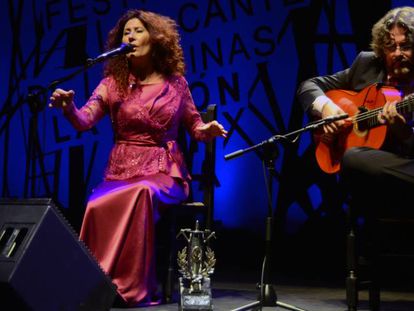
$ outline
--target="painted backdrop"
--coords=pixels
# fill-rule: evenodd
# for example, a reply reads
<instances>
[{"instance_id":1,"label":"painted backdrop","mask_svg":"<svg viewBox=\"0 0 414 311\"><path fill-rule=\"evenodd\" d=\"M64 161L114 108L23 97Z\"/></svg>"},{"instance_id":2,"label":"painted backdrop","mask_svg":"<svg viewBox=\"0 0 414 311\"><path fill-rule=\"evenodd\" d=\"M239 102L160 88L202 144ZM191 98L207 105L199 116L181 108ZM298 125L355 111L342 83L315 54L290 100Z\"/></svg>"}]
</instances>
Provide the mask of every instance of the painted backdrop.
<instances>
[{"instance_id":1,"label":"painted backdrop","mask_svg":"<svg viewBox=\"0 0 414 311\"><path fill-rule=\"evenodd\" d=\"M312 76L330 73L348 67L359 50L368 49L371 25L393 6L412 5L412 1L276 0L2 0L0 14L0 31L3 42L0 46L0 197L32 197L51 196L66 211L71 222L77 227L82 216L87 198L91 190L101 179L112 142L112 135L109 120L105 119L89 132L77 133L62 116L61 111L46 108L49 93L43 90L56 80L81 69L86 60L103 52L106 35L117 19L129 8L141 8L167 15L176 20L180 28L187 67L187 77L197 106L201 109L213 103L218 105L218 119L229 131L228 139L219 139L217 149L217 179L220 185L217 189L214 216L216 221L229 228L262 229L268 209L268 197L263 171L263 152L256 150L227 161L223 157L234 151L251 147L277 134L284 134L302 128L308 121L301 108L295 100L295 92L299 83ZM337 176L322 174L315 162L310 133L304 133L293 142L277 141L274 145L273 156L275 168L272 178L272 202L277 230L289 234L296 234L311 224L317 224L323 219L343 218L343 199L338 187ZM58 86L76 91L76 102L79 107L88 97L101 78L102 67L99 63Z\"/></svg>"}]
</instances>

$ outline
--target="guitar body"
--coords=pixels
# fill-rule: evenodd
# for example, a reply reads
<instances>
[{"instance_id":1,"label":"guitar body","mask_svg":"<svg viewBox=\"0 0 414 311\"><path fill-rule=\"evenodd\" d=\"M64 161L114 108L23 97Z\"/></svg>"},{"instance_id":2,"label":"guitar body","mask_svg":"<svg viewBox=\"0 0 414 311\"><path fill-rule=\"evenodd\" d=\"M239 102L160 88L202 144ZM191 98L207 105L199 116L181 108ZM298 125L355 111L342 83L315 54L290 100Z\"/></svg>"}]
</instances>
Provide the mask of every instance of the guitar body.
<instances>
[{"instance_id":1,"label":"guitar body","mask_svg":"<svg viewBox=\"0 0 414 311\"><path fill-rule=\"evenodd\" d=\"M381 147L385 139L387 129L386 125L380 124L377 119L378 113L387 101L398 101L401 99L400 92L394 88L390 87L377 87L377 85L371 85L358 92L343 90L332 90L327 92L326 95L347 114L351 117L352 122L346 122L339 133L329 142L321 139L323 134L315 134L316 148L315 154L318 164L323 171L327 173L337 173L340 169L340 163L346 150L352 147L360 147L365 146L377 149Z\"/></svg>"}]
</instances>

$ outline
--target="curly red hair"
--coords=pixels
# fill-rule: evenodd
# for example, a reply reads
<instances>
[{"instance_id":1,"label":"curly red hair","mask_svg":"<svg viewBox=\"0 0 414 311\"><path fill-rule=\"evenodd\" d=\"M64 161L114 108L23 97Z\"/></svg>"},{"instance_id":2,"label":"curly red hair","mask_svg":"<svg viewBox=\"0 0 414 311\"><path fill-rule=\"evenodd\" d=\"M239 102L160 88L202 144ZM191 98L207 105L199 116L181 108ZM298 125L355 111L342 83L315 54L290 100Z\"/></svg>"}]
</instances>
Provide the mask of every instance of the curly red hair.
<instances>
[{"instance_id":1,"label":"curly red hair","mask_svg":"<svg viewBox=\"0 0 414 311\"><path fill-rule=\"evenodd\" d=\"M185 66L182 48L180 44L180 37L177 29L177 25L175 21L168 17L147 11L133 9L126 12L118 21L114 27L109 32L106 44L106 49L112 49L118 47L122 42L122 38L125 24L131 19L138 18L143 24L149 32L152 46L152 62L155 70L167 77L173 75L184 75L185 71ZM112 75L117 83L120 93L125 94L128 87L129 66L126 55L122 55L107 61L104 68L104 77Z\"/></svg>"}]
</instances>

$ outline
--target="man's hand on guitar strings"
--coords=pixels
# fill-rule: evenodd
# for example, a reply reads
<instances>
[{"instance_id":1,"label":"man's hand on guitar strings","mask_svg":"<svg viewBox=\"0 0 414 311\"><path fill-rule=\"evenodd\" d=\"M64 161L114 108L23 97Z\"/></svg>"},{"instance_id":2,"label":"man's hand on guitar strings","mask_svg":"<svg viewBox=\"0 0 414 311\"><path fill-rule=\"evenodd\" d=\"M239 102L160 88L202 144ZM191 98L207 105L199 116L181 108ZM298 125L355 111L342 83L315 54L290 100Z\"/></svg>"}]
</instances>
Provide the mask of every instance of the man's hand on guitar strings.
<instances>
[{"instance_id":1,"label":"man's hand on guitar strings","mask_svg":"<svg viewBox=\"0 0 414 311\"><path fill-rule=\"evenodd\" d=\"M378 115L378 121L382 124L387 124L390 131L394 133L397 138L402 141L406 139L412 135L413 129L408 125L406 120L404 116L397 111L396 106L396 101L392 102L387 102L383 107L382 111Z\"/></svg>"},{"instance_id":2,"label":"man's hand on guitar strings","mask_svg":"<svg viewBox=\"0 0 414 311\"><path fill-rule=\"evenodd\" d=\"M406 120L405 120L404 116L403 116L397 112L396 105L397 101L392 101L394 102L388 102L384 105L382 110L378 115L378 121L382 124L388 124L392 126L396 123L399 123L406 124Z\"/></svg>"},{"instance_id":3,"label":"man's hand on guitar strings","mask_svg":"<svg viewBox=\"0 0 414 311\"><path fill-rule=\"evenodd\" d=\"M330 117L336 115L344 115L345 113L341 108L331 101L329 101L323 106L322 113L322 119ZM334 134L338 133L341 127L345 124L345 120L337 120L339 121L332 122L325 125L323 125L323 132L326 134Z\"/></svg>"}]
</instances>

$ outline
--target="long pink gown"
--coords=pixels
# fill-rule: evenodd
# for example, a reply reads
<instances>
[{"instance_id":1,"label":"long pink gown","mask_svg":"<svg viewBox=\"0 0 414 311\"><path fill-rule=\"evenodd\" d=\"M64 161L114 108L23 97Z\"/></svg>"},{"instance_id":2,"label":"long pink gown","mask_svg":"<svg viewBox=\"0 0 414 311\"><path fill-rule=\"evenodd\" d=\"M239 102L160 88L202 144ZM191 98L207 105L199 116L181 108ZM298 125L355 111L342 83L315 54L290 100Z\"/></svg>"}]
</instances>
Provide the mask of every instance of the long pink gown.
<instances>
[{"instance_id":1,"label":"long pink gown","mask_svg":"<svg viewBox=\"0 0 414 311\"><path fill-rule=\"evenodd\" d=\"M191 96L186 80L180 76L174 76L159 84L139 85L131 75L129 95L122 99L118 94L113 77L106 77L99 84L86 104L80 109L73 107L64 114L77 130L85 130L90 128L106 114L110 114L115 135L115 144L110 154L103 182L95 188L88 202L81 230L80 237L90 249L101 266L117 286L118 292L129 306L133 306L151 297L156 290L154 247L154 225L158 218L158 206L177 203L188 197L188 183L190 176L186 168L183 156L176 141L179 124L183 124L192 136L199 140L211 139L196 129L203 123Z\"/></svg>"}]
</instances>

